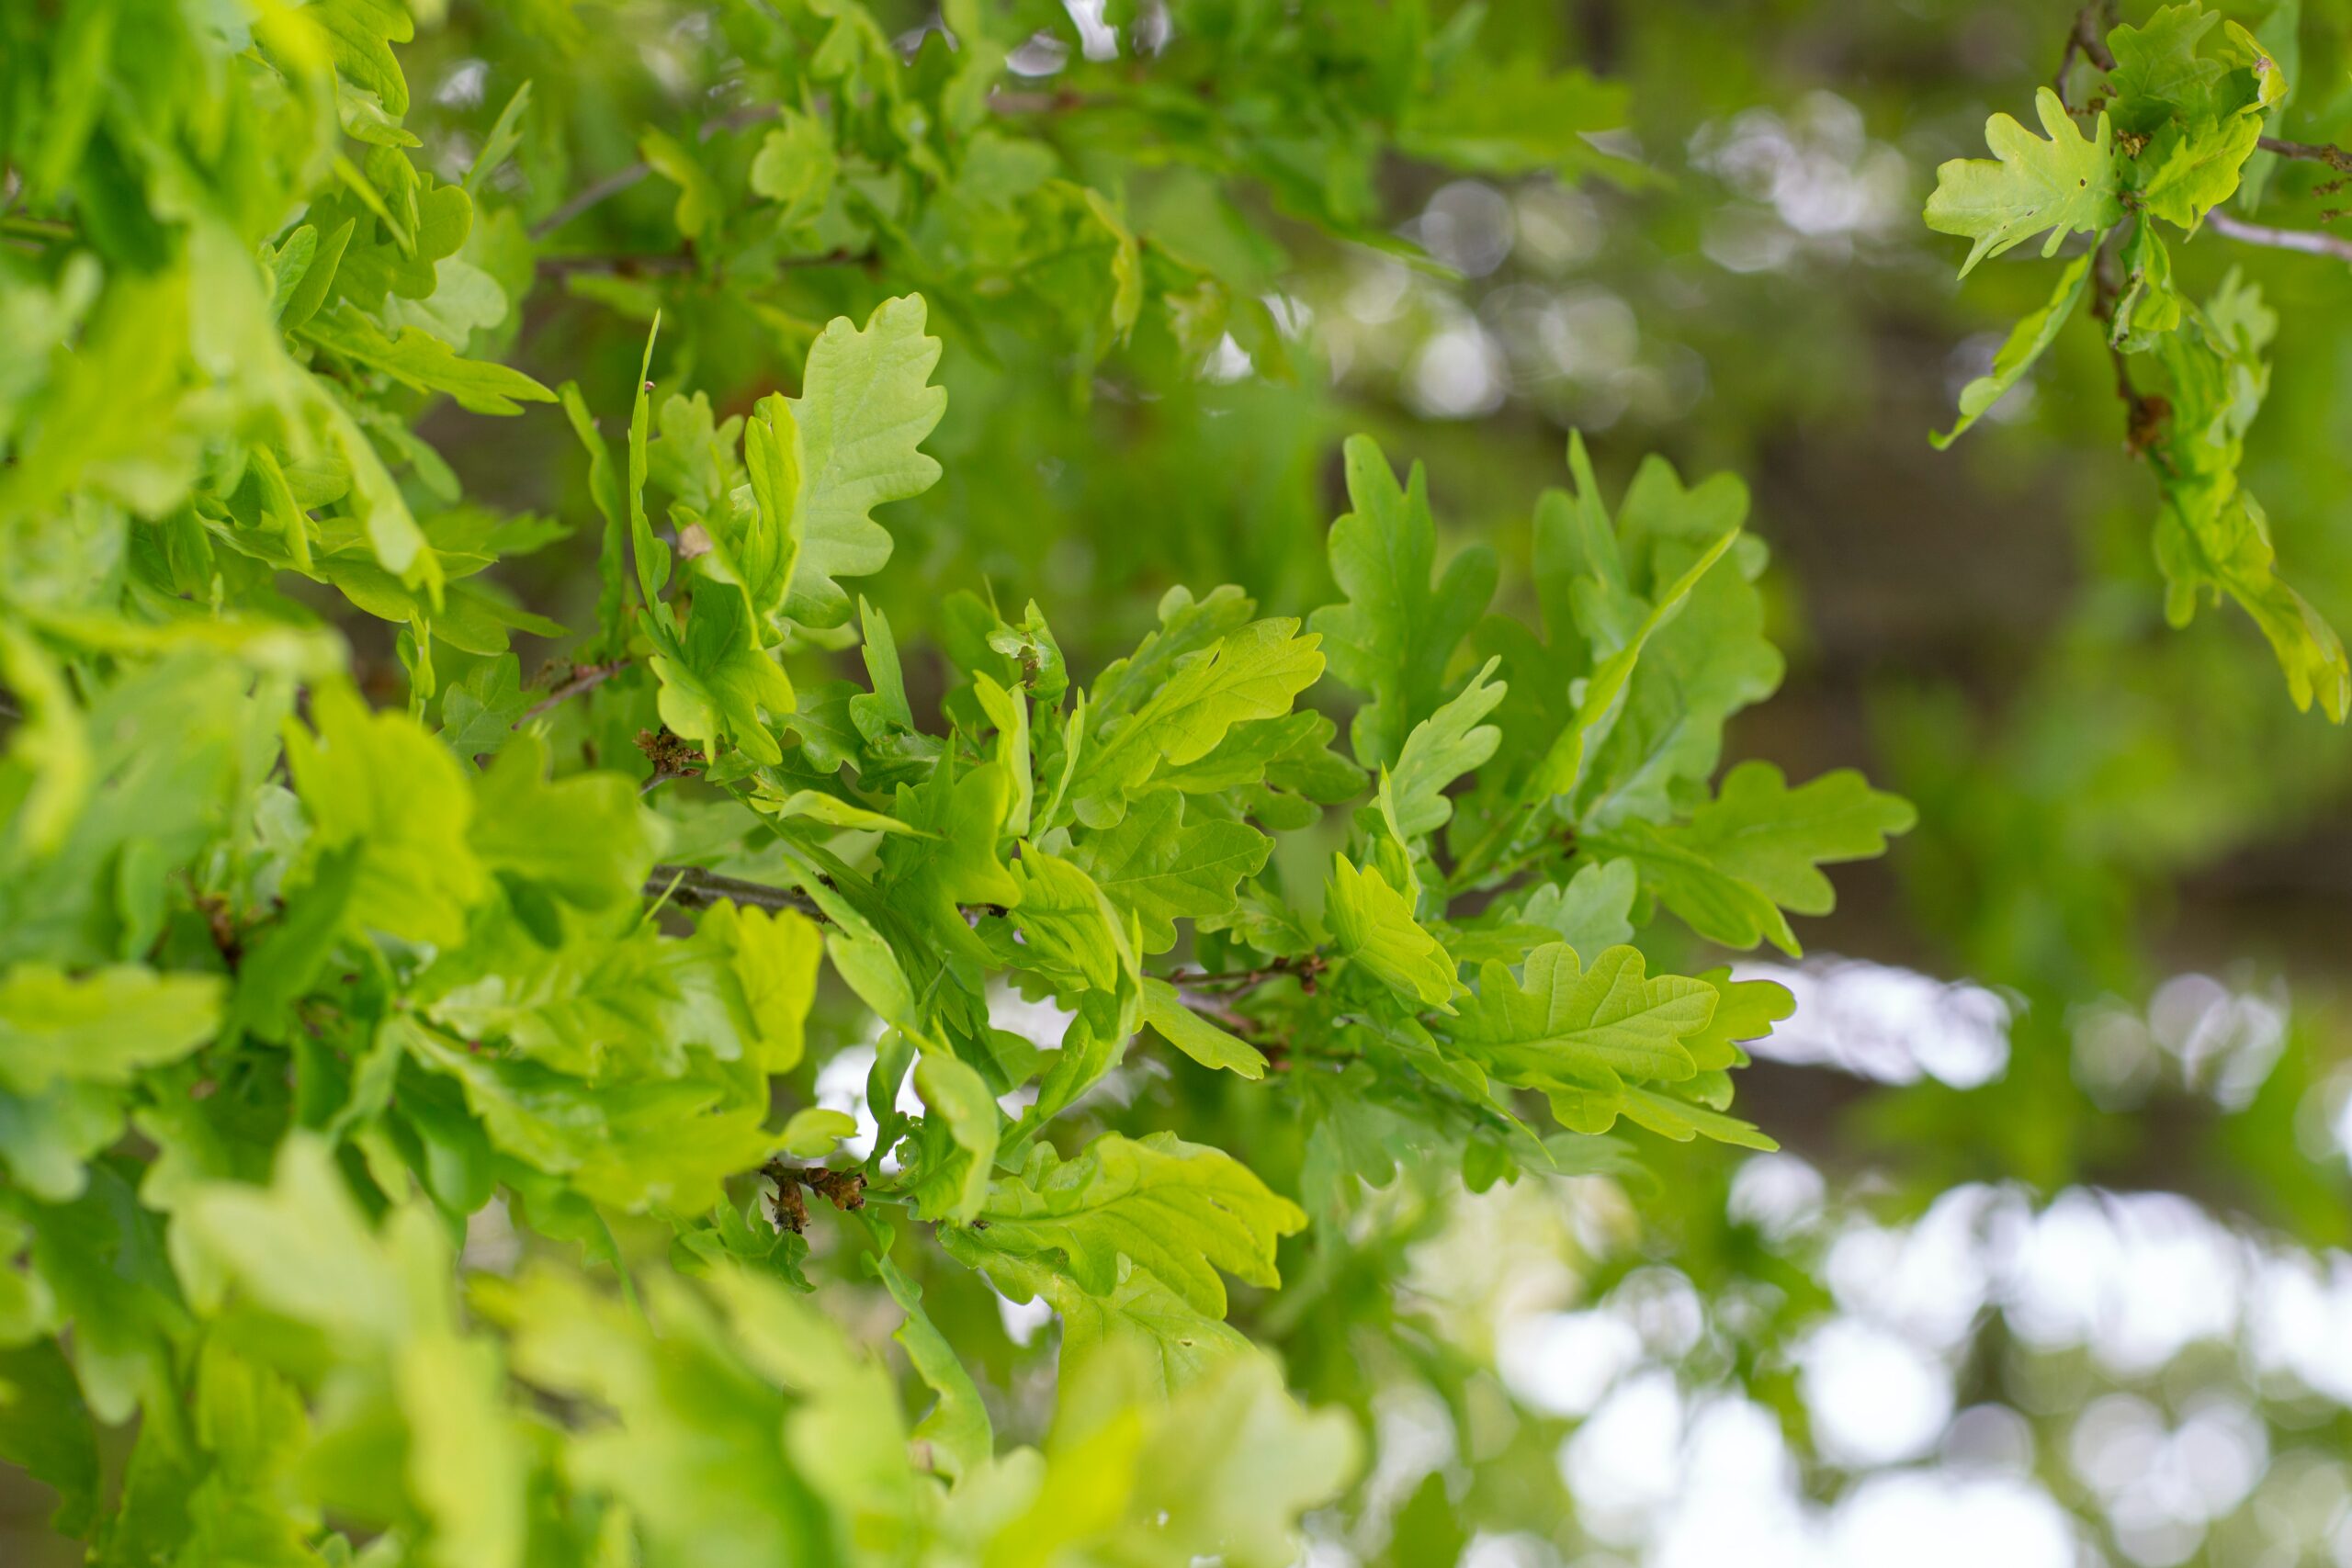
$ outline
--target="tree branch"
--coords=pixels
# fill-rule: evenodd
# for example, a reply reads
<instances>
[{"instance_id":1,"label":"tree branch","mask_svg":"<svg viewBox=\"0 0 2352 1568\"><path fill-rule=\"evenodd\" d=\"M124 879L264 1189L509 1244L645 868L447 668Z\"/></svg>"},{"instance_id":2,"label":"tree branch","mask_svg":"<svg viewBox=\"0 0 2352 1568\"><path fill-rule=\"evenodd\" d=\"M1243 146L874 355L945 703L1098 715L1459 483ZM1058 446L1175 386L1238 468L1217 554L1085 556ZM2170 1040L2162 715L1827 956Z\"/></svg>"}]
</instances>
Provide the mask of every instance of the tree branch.
<instances>
[{"instance_id":1,"label":"tree branch","mask_svg":"<svg viewBox=\"0 0 2352 1568\"><path fill-rule=\"evenodd\" d=\"M2245 222L2217 209L2207 213L2207 221L2218 233L2242 242L2352 263L2352 240L2315 231L2282 229Z\"/></svg>"},{"instance_id":2,"label":"tree branch","mask_svg":"<svg viewBox=\"0 0 2352 1568\"><path fill-rule=\"evenodd\" d=\"M2072 113L2073 106L2067 91L2067 78L2077 58L2086 59L2102 71L2114 71L2116 63L2097 28L2100 15L2109 7L2100 0L2092 0L2081 7L2072 23L2052 85L2062 104Z\"/></svg>"},{"instance_id":3,"label":"tree branch","mask_svg":"<svg viewBox=\"0 0 2352 1568\"><path fill-rule=\"evenodd\" d=\"M2259 149L2288 159L2319 162L2338 172L2352 173L2352 152L2332 144L2303 143L2264 135L2257 141Z\"/></svg>"},{"instance_id":4,"label":"tree branch","mask_svg":"<svg viewBox=\"0 0 2352 1568\"><path fill-rule=\"evenodd\" d=\"M684 908L705 908L722 899L774 911L790 910L821 919L823 914L813 899L797 888L781 887L723 875L702 868L673 864L655 864L642 889L645 897L655 899L665 895Z\"/></svg>"}]
</instances>

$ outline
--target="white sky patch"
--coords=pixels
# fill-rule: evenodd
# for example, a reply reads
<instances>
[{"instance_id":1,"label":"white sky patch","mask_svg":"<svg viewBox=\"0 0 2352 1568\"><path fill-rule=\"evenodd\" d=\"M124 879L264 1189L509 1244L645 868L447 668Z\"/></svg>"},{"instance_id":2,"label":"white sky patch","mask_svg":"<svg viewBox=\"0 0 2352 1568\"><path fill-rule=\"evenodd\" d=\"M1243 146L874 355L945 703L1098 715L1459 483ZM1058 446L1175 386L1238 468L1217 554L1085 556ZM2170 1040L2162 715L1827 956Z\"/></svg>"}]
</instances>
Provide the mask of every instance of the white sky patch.
<instances>
[{"instance_id":1,"label":"white sky patch","mask_svg":"<svg viewBox=\"0 0 2352 1568\"><path fill-rule=\"evenodd\" d=\"M1996 992L1967 982L1944 982L1905 968L1858 960L1826 959L1796 966L1752 963L1736 966L1735 978L1775 981L1790 988L1797 1002L1795 1014L1750 1048L1756 1055L1795 1065L1829 1066L1875 1081L1902 1084L1929 1077L1958 1089L1974 1088L1999 1077L2007 1066L2010 1005Z\"/></svg>"}]
</instances>

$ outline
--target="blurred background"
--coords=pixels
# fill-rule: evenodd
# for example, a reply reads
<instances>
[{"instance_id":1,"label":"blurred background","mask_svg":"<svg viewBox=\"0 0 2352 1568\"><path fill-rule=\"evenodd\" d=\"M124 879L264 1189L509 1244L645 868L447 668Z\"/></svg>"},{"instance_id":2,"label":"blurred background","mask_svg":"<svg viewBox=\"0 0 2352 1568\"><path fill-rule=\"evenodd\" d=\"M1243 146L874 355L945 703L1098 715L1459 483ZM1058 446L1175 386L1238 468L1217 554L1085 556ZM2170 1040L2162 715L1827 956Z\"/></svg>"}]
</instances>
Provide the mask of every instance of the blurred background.
<instances>
[{"instance_id":1,"label":"blurred background","mask_svg":"<svg viewBox=\"0 0 2352 1568\"><path fill-rule=\"evenodd\" d=\"M1742 964L1796 990L1800 1010L1740 1081L1741 1110L1783 1144L1775 1156L1645 1145L1653 1177L1398 1187L1284 1271L1292 1289L1236 1306L1310 1396L1356 1404L1375 1433L1374 1468L1348 1506L1318 1520L1311 1562L1505 1566L2352 1565L2352 1043L2341 995L2352 895L2352 739L2290 706L2267 648L2234 610L2168 631L2148 542L2155 490L2130 455L2105 354L2085 321L1952 452L1926 441L2052 277L2029 245L1957 282L1961 246L1918 221L1939 161L1981 153L1986 115L2024 112L2075 22L2064 0L1496 0L1481 35L1487 54L1579 66L1624 89L1622 124L1593 136L1596 170L1461 179L1400 155L1378 160L1360 211L1310 225L1261 171L1154 166L1134 127L1073 111L1042 130L1074 165L1107 170L1146 238L1248 286L1206 349L1162 333L1091 364L1020 311L943 312L945 481L889 516L899 555L876 594L913 646L951 589L1039 600L1078 672L1130 648L1167 586L1241 582L1273 614L1321 604L1342 435L1370 430L1396 461L1424 460L1448 546L1492 539L1517 603L1528 513L1580 429L1611 494L1645 453L1748 480L1787 682L1738 723L1731 750L1804 774L1851 764L1917 802L1921 826L1883 863L1840 869L1838 914L1804 924L1802 964ZM738 7L456 3L404 52L419 104L408 121L456 178L522 78L534 83L523 154L500 175L526 220L548 227L506 356L549 384L576 376L616 431L650 311L663 309L671 378L705 389L723 415L791 378L812 327L897 282L854 265L784 270L681 234L677 185L646 177L570 216L566 200L639 160L627 128L663 121L708 159L751 158L757 137L696 136L745 100ZM2272 386L2247 460L2290 576L2339 626L2352 621L2352 271L2205 233L2176 253L2196 293L2241 266L2283 317ZM474 494L574 524L574 536L504 574L517 598L573 626L593 624L595 538L577 444L557 412L492 423L444 410L423 429ZM1189 70L1185 50L1250 6L1042 6L1012 67L1048 98L1095 73ZM2351 6L2305 0L2290 135L2324 141L2352 127ZM985 1374L1016 1436L1040 1405L1035 1322L1005 1309ZM2297 167L2271 178L2263 220L2317 229L2329 197ZM363 666L397 687L391 626L354 626ZM1410 1288L1367 1303L1350 1275L1401 1254ZM880 6L906 51L938 25L921 6ZM919 707L941 688L930 653L907 653ZM492 269L516 265L490 224L471 242ZM1281 98L1284 61L1264 58L1251 90ZM1141 1077L1137 1113L1186 1091ZM569 645L522 639L526 673ZM852 1053L815 1089L863 1081ZM1261 1165L1243 1109L1233 1148ZM2254 27L2277 7L2222 7Z\"/></svg>"}]
</instances>

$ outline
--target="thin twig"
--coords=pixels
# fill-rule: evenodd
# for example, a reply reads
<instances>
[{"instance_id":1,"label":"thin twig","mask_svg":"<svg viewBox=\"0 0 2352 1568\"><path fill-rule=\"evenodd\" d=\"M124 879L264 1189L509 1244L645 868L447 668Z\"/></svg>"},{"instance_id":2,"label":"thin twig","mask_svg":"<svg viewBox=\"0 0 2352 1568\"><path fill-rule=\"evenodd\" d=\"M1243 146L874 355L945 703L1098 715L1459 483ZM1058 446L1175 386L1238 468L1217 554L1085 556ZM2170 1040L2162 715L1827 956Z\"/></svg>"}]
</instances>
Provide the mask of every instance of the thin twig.
<instances>
[{"instance_id":1,"label":"thin twig","mask_svg":"<svg viewBox=\"0 0 2352 1568\"><path fill-rule=\"evenodd\" d=\"M2352 240L2311 231L2289 230L2250 223L2215 209L2207 213L2207 222L2219 233L2240 242L2352 262Z\"/></svg>"},{"instance_id":2,"label":"thin twig","mask_svg":"<svg viewBox=\"0 0 2352 1568\"><path fill-rule=\"evenodd\" d=\"M1209 989L1229 990L1238 993L1249 991L1280 976L1296 974L1306 993L1313 994L1317 977L1329 965L1329 961L1317 951L1295 957L1278 957L1262 966L1252 970L1215 973L1194 973L1179 967L1163 977L1181 988L1195 993Z\"/></svg>"},{"instance_id":3,"label":"thin twig","mask_svg":"<svg viewBox=\"0 0 2352 1568\"><path fill-rule=\"evenodd\" d=\"M2257 141L2259 149L2288 159L2318 162L2340 172L2352 173L2352 152L2333 144L2304 143L2264 135Z\"/></svg>"},{"instance_id":4,"label":"thin twig","mask_svg":"<svg viewBox=\"0 0 2352 1568\"><path fill-rule=\"evenodd\" d=\"M2106 7L2099 0L2091 0L2079 10L2071 26L2052 83L2053 88L2063 106L2072 112L2074 107L2068 96L2067 82L2070 72L2077 58L2086 59L2102 71L2114 71L2117 62L2098 32L2098 20Z\"/></svg>"},{"instance_id":5,"label":"thin twig","mask_svg":"<svg viewBox=\"0 0 2352 1568\"><path fill-rule=\"evenodd\" d=\"M2093 258L2091 315L2098 324L2114 372L2116 394L2127 409L2127 447L2134 457L2149 457L2162 468L2165 461L2160 449L2171 412L2170 401L2160 394L2140 394L2132 381L2127 351L2115 339L2115 319L2122 291L2122 281L2115 276L2117 254L2112 235L2102 239Z\"/></svg>"},{"instance_id":6,"label":"thin twig","mask_svg":"<svg viewBox=\"0 0 2352 1568\"><path fill-rule=\"evenodd\" d=\"M672 901L687 908L705 908L722 899L774 911L787 909L821 919L821 911L813 899L798 889L752 882L724 875L697 867L669 864L653 865L642 890L648 898L668 894Z\"/></svg>"},{"instance_id":7,"label":"thin twig","mask_svg":"<svg viewBox=\"0 0 2352 1568\"><path fill-rule=\"evenodd\" d=\"M529 235L533 240L540 240L605 200L634 186L653 172L650 164L641 161L613 173L589 186L530 227ZM704 124L696 134L698 141L706 143L719 134L743 130L777 115L780 106L772 103L746 106Z\"/></svg>"},{"instance_id":8,"label":"thin twig","mask_svg":"<svg viewBox=\"0 0 2352 1568\"><path fill-rule=\"evenodd\" d=\"M575 666L571 675L549 691L548 694L525 711L511 728L517 729L573 696L588 691L627 670L632 661L624 658L601 665Z\"/></svg>"},{"instance_id":9,"label":"thin twig","mask_svg":"<svg viewBox=\"0 0 2352 1568\"><path fill-rule=\"evenodd\" d=\"M537 265L542 271L558 275L595 274L627 277L677 274L694 270L697 264L691 255L671 253L608 256L592 254L540 257ZM834 266L857 265L872 269L881 261L876 252L839 249L814 255L776 258L762 265L775 270L814 269Z\"/></svg>"}]
</instances>

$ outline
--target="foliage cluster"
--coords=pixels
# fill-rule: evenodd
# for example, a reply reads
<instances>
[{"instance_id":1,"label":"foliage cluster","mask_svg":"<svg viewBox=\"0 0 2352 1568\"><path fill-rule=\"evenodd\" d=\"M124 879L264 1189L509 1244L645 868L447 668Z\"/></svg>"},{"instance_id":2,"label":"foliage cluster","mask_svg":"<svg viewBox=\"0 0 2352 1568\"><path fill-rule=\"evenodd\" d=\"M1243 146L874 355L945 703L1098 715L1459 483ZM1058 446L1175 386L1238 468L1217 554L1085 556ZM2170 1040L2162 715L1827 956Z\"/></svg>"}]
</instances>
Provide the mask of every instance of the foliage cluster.
<instances>
[{"instance_id":1,"label":"foliage cluster","mask_svg":"<svg viewBox=\"0 0 2352 1568\"><path fill-rule=\"evenodd\" d=\"M213 6L72 0L7 14L3 125L13 186L0 277L0 668L13 713L0 780L0 1452L47 1482L101 1562L1285 1562L1298 1518L1354 1474L1355 1423L1295 1403L1227 1294L1306 1268L1309 1291L1249 1300L1268 1342L1336 1294L1377 1315L1403 1245L1363 1246L1406 1188L1635 1168L1649 1137L1770 1145L1729 1111L1733 1072L1790 1006L1773 983L1657 971L1633 939L1661 921L1724 949L1798 948L1789 917L1829 910L1826 864L1878 854L1912 813L1844 770L1796 785L1764 762L1719 771L1724 722L1779 684L1741 484L1645 465L1611 514L1580 444L1524 532L1529 592L1498 605L1492 551L1440 552L1425 479L1351 441L1324 597L1265 615L1240 587L1170 588L1132 652L1074 669L1042 607L957 585L903 645L877 591L896 573L890 508L931 491L958 354L1022 391L1191 380L1224 349L1280 362L1275 225L1382 246L1376 172L1397 157L1504 175L1590 170L1618 100L1583 75L1481 57L1476 9L1222 4L1124 23L1142 70L1088 60L1032 86L1050 15L961 2L903 39L854 0L722 6L669 46L723 57L735 102L692 131L643 123L602 187L573 181L537 88L515 85L462 161L409 130L419 17L395 0ZM510 512L435 449L449 414L569 423L587 459L576 516ZM991 1292L1060 1321L1053 1425L1001 1445L967 1325ZM565 301L645 328L632 378L543 385L520 345L532 302L560 281ZM514 638L570 635L505 581L585 521L597 586L569 657L526 686ZM593 203L658 177L676 250L556 249ZM486 9L485 25L596 61L628 42L548 0ZM853 1110L820 1103L819 1075L871 1053ZM779 391L733 402L744 366L783 344ZM1145 1061L1171 1092L1133 1102ZM489 1260L501 1224L528 1256Z\"/></svg>"}]
</instances>

